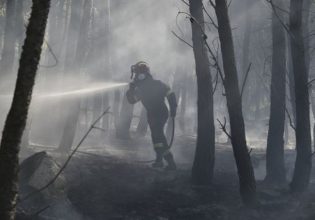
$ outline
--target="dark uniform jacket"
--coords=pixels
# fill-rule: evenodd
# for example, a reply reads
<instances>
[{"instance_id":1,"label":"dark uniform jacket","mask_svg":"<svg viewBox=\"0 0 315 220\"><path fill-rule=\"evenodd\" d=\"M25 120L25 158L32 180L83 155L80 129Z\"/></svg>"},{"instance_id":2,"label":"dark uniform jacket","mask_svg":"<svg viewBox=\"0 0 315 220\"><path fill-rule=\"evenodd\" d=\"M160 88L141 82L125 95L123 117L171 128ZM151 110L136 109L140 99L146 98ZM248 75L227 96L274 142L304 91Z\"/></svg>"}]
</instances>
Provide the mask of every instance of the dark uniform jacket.
<instances>
[{"instance_id":1,"label":"dark uniform jacket","mask_svg":"<svg viewBox=\"0 0 315 220\"><path fill-rule=\"evenodd\" d=\"M134 86L129 89L126 94L128 99L129 103L133 104L139 101L141 101L144 106L147 110L148 118L153 117L168 117L168 109L165 102L165 98L167 98L169 102L170 106L171 116L175 116L176 108L177 106L176 99L170 88L167 85L160 81L149 78L139 82L136 82Z\"/></svg>"}]
</instances>

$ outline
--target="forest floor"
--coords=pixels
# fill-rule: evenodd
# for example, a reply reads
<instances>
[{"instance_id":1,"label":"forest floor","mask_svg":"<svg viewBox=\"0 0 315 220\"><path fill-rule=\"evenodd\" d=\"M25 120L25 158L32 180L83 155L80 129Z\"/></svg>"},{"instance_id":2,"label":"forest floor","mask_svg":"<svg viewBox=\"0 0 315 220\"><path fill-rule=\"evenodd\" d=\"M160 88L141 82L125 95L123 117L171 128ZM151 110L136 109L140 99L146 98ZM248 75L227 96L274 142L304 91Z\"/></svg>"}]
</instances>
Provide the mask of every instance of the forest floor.
<instances>
[{"instance_id":1,"label":"forest floor","mask_svg":"<svg viewBox=\"0 0 315 220\"><path fill-rule=\"evenodd\" d=\"M70 202L80 215L80 219L103 220L196 220L210 219L214 220L218 219L227 220L311 220L315 219L315 171L308 191L302 195L293 195L289 193L287 186L279 187L273 187L267 186L263 183L265 159L263 150L254 149L251 154L257 181L258 198L260 205L254 208L246 208L241 203L238 187L238 179L232 151L228 144L216 144L216 165L213 183L207 187L193 187L190 182L191 168L194 151L195 137L177 136L173 149L179 170L170 172L151 168L147 161L154 158L149 138L141 139L135 139L127 141L113 139L107 140L106 144L97 142L97 138L86 143L75 156L66 169L64 174L67 181L65 193ZM286 163L289 179L293 169L295 155L293 150L286 150ZM50 152L52 156L62 161L58 153ZM57 219L70 219L58 217ZM40 216L46 216L44 212ZM71 219L79 219L77 216Z\"/></svg>"}]
</instances>

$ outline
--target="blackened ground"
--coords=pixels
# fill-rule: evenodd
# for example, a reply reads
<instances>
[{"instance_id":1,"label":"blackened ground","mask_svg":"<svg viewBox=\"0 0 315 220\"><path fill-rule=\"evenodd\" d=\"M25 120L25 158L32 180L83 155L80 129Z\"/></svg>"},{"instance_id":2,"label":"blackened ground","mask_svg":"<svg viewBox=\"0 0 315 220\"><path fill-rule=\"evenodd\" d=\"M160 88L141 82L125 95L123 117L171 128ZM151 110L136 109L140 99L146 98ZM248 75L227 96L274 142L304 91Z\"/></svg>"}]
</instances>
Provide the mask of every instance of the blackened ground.
<instances>
[{"instance_id":1,"label":"blackened ground","mask_svg":"<svg viewBox=\"0 0 315 220\"><path fill-rule=\"evenodd\" d=\"M161 170L152 169L149 164L144 162L152 157L150 144L148 140L136 141L113 141L97 148L85 147L71 162L66 171L66 176L68 180L68 196L73 205L88 219L102 220L106 219L147 220L189 220L217 219L246 220L294 220L315 220L315 183L313 179L308 192L301 195L290 195L287 186L275 188L267 186L258 179L258 194L260 205L254 208L247 208L242 206L238 190L238 180L230 145L218 144L216 154L216 170L213 185L206 187L195 187L190 184L190 169L193 156L194 137L177 137L173 150L175 151L179 169L174 172L165 172ZM251 154L257 177L261 180L264 175L264 151L254 150ZM288 177L292 171L294 159L294 151L287 150L286 155Z\"/></svg>"}]
</instances>

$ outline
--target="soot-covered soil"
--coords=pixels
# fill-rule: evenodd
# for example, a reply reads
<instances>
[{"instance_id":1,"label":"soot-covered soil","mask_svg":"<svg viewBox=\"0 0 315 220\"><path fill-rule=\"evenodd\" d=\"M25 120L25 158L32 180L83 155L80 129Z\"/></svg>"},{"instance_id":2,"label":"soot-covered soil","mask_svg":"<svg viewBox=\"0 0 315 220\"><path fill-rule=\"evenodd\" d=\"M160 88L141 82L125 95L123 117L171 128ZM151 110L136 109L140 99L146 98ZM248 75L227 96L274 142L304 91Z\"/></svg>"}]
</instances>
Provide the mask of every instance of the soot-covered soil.
<instances>
[{"instance_id":1,"label":"soot-covered soil","mask_svg":"<svg viewBox=\"0 0 315 220\"><path fill-rule=\"evenodd\" d=\"M70 180L68 195L70 200L88 219L112 219L175 220L185 219L189 220L218 219L245 220L264 219L303 219L308 220L315 219L315 186L313 181L308 192L299 196L290 194L286 186L275 188L265 185L262 181L258 181L258 194L260 205L254 208L245 208L241 203L238 190L238 180L230 146L217 145L216 170L213 185L206 187L195 187L190 184L190 168L193 155L193 138L180 137L174 148L177 156L179 169L174 172L166 172L162 170L152 169L149 164L143 163L146 159L141 156L141 147L148 147L142 151L151 150L151 148L142 143L133 142L133 147L126 149L117 145L116 152L127 150L127 154L121 153L116 157L114 151L110 153L97 154L90 150L88 155L81 153L67 170L67 175ZM252 155L253 163L259 176L264 163L263 151L253 150ZM294 151L287 151L287 166L292 167ZM119 144L126 147L125 143ZM288 167L289 176L291 171Z\"/></svg>"},{"instance_id":2,"label":"soot-covered soil","mask_svg":"<svg viewBox=\"0 0 315 220\"><path fill-rule=\"evenodd\" d=\"M213 184L207 187L200 187L192 186L190 182L190 170L193 157L194 137L177 137L173 150L178 163L178 170L170 172L151 168L146 161L152 159L153 155L149 140L131 141L121 141L113 140L95 147L85 146L75 156L65 171L65 176L67 180L67 187L66 194L71 203L83 217L81 219L104 220L125 220L198 220L209 219L214 220L219 219L228 220L308 220L315 219L315 180L311 183L309 191L301 195L290 195L287 186L274 188L265 184L261 181L264 175L264 150L254 150L251 154L257 178L259 205L252 208L246 208L241 203L238 188L238 179L230 145L218 144L216 152L216 169ZM286 155L288 177L292 171L294 159L294 151L287 150ZM51 153L57 157L58 154Z\"/></svg>"}]
</instances>

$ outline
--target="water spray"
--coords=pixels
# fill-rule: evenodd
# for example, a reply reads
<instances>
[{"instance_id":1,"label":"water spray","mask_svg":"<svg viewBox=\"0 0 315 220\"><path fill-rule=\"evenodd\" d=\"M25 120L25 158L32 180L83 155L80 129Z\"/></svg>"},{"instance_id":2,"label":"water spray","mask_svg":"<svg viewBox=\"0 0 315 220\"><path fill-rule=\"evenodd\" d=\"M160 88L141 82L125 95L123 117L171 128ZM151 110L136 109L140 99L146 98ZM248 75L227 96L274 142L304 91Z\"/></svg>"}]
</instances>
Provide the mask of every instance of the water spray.
<instances>
[{"instance_id":1,"label":"water spray","mask_svg":"<svg viewBox=\"0 0 315 220\"><path fill-rule=\"evenodd\" d=\"M104 91L109 90L120 87L123 87L129 84L127 83L93 83L95 84L90 84L89 86L82 89L77 89L66 91L54 92L50 93L38 94L34 94L34 97L37 98L54 98L67 96L86 95L90 94L91 93L103 92Z\"/></svg>"},{"instance_id":2,"label":"water spray","mask_svg":"<svg viewBox=\"0 0 315 220\"><path fill-rule=\"evenodd\" d=\"M75 96L80 96L87 95L95 93L104 92L113 89L126 86L129 84L127 83L126 83L106 82L108 83L90 83L87 87L69 90L63 91L56 91L40 93L34 92L33 94L33 98L36 99L59 98ZM13 95L0 95L0 98L4 98L11 99Z\"/></svg>"}]
</instances>

